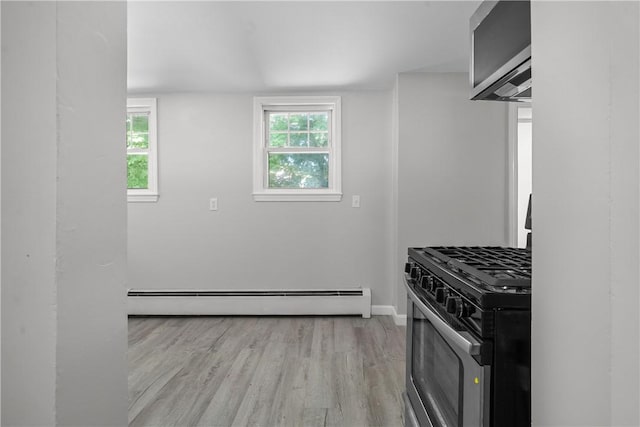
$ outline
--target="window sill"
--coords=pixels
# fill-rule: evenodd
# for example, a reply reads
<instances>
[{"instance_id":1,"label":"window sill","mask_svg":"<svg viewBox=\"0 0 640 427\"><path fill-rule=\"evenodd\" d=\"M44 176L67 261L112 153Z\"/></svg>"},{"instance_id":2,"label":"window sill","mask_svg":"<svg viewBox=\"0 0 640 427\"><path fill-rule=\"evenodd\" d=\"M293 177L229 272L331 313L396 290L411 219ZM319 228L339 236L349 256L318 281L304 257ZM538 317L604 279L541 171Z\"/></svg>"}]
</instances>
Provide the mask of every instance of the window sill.
<instances>
[{"instance_id":1,"label":"window sill","mask_svg":"<svg viewBox=\"0 0 640 427\"><path fill-rule=\"evenodd\" d=\"M342 200L342 193L330 193L326 192L320 193L311 193L307 192L303 193L295 193L279 192L277 193L253 193L254 201L259 202L338 202Z\"/></svg>"},{"instance_id":2,"label":"window sill","mask_svg":"<svg viewBox=\"0 0 640 427\"><path fill-rule=\"evenodd\" d=\"M128 202L135 202L133 203L140 202L157 202L159 197L158 194L128 194L127 197Z\"/></svg>"}]
</instances>

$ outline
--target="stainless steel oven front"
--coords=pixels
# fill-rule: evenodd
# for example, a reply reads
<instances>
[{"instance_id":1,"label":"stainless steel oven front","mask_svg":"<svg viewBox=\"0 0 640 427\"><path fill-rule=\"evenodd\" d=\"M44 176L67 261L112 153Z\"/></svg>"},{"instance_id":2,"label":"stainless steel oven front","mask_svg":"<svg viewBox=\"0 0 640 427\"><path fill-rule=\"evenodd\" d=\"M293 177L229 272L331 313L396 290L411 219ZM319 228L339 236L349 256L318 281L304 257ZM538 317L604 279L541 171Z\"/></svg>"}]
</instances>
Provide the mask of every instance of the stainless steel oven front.
<instances>
[{"instance_id":1,"label":"stainless steel oven front","mask_svg":"<svg viewBox=\"0 0 640 427\"><path fill-rule=\"evenodd\" d=\"M408 298L407 327L407 348L405 414L405 422L406 426L435 427L484 427L490 424L489 415L491 366L480 366L473 356L479 354L482 343L468 332L456 330L444 321L426 299L420 298L405 279Z\"/></svg>"}]
</instances>

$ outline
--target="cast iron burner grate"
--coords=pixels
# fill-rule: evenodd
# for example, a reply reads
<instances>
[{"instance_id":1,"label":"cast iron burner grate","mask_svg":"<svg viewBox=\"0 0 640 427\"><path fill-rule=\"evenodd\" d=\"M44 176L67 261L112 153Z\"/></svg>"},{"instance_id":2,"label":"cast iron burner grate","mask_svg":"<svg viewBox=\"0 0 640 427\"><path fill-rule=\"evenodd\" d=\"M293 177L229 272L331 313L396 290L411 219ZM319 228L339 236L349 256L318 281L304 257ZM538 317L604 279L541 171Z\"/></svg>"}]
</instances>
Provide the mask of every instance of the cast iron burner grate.
<instances>
[{"instance_id":1,"label":"cast iron burner grate","mask_svg":"<svg viewBox=\"0 0 640 427\"><path fill-rule=\"evenodd\" d=\"M531 251L527 249L496 247L454 247L442 246L440 247L424 247L424 252L432 256L437 262L446 264L447 268L455 272L464 272L466 277L479 280L492 287L505 289L516 288L531 288Z\"/></svg>"}]
</instances>

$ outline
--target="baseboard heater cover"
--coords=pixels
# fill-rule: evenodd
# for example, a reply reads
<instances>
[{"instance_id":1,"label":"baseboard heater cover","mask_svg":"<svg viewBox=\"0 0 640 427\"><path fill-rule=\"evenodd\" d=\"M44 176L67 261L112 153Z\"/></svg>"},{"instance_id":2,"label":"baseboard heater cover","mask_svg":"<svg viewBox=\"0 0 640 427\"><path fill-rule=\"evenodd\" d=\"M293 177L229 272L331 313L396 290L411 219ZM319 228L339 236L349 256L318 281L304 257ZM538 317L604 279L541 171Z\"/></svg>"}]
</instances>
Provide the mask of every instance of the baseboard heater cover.
<instances>
[{"instance_id":1,"label":"baseboard heater cover","mask_svg":"<svg viewBox=\"0 0 640 427\"><path fill-rule=\"evenodd\" d=\"M128 315L352 315L356 314L366 318L371 317L371 294L369 288L318 290L138 290L132 289L128 291Z\"/></svg>"}]
</instances>

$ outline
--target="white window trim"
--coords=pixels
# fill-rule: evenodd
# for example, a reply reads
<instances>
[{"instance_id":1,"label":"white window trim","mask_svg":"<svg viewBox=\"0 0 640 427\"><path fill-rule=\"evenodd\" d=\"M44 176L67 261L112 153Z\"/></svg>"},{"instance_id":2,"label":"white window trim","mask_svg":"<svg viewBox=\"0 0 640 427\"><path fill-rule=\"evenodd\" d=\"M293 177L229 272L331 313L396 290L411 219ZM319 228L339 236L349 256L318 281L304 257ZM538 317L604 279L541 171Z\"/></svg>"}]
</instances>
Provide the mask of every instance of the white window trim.
<instances>
[{"instance_id":1,"label":"white window trim","mask_svg":"<svg viewBox=\"0 0 640 427\"><path fill-rule=\"evenodd\" d=\"M340 201L342 197L341 182L341 98L337 96L278 96L274 97L254 97L254 164L253 197L255 201ZM265 182L266 170L266 153L265 140L266 130L264 117L266 110L281 108L302 109L313 106L322 106L332 110L331 131L332 135L331 144L329 189L268 189Z\"/></svg>"},{"instance_id":2,"label":"white window trim","mask_svg":"<svg viewBox=\"0 0 640 427\"><path fill-rule=\"evenodd\" d=\"M148 136L149 140L148 157L148 189L128 189L127 194L128 202L157 202L159 197L158 186L157 149L157 98L127 98L127 113L149 113L149 132Z\"/></svg>"}]
</instances>

